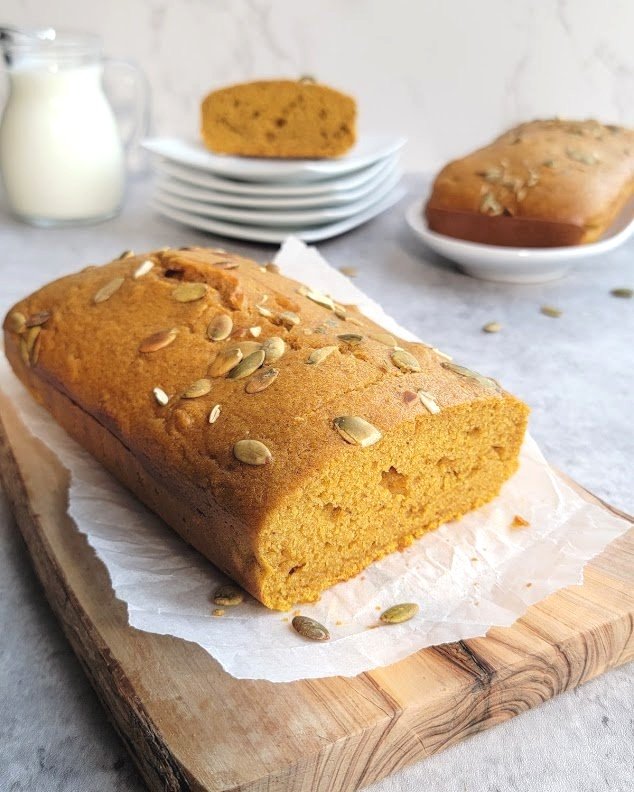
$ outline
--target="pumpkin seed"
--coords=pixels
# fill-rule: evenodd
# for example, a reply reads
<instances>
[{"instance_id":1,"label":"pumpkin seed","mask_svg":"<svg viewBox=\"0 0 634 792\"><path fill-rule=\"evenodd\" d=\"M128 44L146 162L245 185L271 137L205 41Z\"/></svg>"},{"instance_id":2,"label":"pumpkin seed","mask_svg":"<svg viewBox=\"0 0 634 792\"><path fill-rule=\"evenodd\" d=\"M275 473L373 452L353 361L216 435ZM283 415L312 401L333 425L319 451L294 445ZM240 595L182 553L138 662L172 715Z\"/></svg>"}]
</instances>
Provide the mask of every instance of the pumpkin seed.
<instances>
[{"instance_id":1,"label":"pumpkin seed","mask_svg":"<svg viewBox=\"0 0 634 792\"><path fill-rule=\"evenodd\" d=\"M339 267L339 271L346 276L350 278L355 278L358 274L358 268L350 266L343 266Z\"/></svg>"},{"instance_id":2,"label":"pumpkin seed","mask_svg":"<svg viewBox=\"0 0 634 792\"><path fill-rule=\"evenodd\" d=\"M308 299L316 303L333 311L335 310L335 304L331 297L319 291L309 289L304 292L304 296Z\"/></svg>"},{"instance_id":3,"label":"pumpkin seed","mask_svg":"<svg viewBox=\"0 0 634 792\"><path fill-rule=\"evenodd\" d=\"M391 352L391 359L395 366L396 366L402 371L407 373L410 372L421 372L421 367L419 361L410 353L403 349L399 348Z\"/></svg>"},{"instance_id":4,"label":"pumpkin seed","mask_svg":"<svg viewBox=\"0 0 634 792\"><path fill-rule=\"evenodd\" d=\"M496 183L500 182L503 177L503 172L501 169L494 167L490 167L478 172L477 175L481 176L484 180L490 183Z\"/></svg>"},{"instance_id":5,"label":"pumpkin seed","mask_svg":"<svg viewBox=\"0 0 634 792\"><path fill-rule=\"evenodd\" d=\"M396 340L391 334L387 333L374 333L370 334L370 338L386 346L391 347L396 347Z\"/></svg>"},{"instance_id":6,"label":"pumpkin seed","mask_svg":"<svg viewBox=\"0 0 634 792\"><path fill-rule=\"evenodd\" d=\"M35 337L31 348L30 357L30 361L31 365L36 365L38 361L40 352L42 336L39 332ZM39 326L37 329L40 330ZM28 345L28 339L27 342Z\"/></svg>"},{"instance_id":7,"label":"pumpkin seed","mask_svg":"<svg viewBox=\"0 0 634 792\"><path fill-rule=\"evenodd\" d=\"M502 325L499 322L493 321L486 324L482 327L482 330L487 333L497 333L502 329Z\"/></svg>"},{"instance_id":8,"label":"pumpkin seed","mask_svg":"<svg viewBox=\"0 0 634 792\"><path fill-rule=\"evenodd\" d=\"M301 320L297 313L290 311L284 311L278 315L277 319L279 323L286 327L287 329L291 329L295 326L299 325Z\"/></svg>"},{"instance_id":9,"label":"pumpkin seed","mask_svg":"<svg viewBox=\"0 0 634 792\"><path fill-rule=\"evenodd\" d=\"M220 617L224 616L225 611L221 608L217 608L213 609L212 614L215 617Z\"/></svg>"},{"instance_id":10,"label":"pumpkin seed","mask_svg":"<svg viewBox=\"0 0 634 792\"><path fill-rule=\"evenodd\" d=\"M360 343L364 340L364 336L359 334L353 333L345 333L343 334L338 334L337 337L340 340L351 345L356 345Z\"/></svg>"},{"instance_id":11,"label":"pumpkin seed","mask_svg":"<svg viewBox=\"0 0 634 792\"><path fill-rule=\"evenodd\" d=\"M262 366L265 358L264 350L260 349L244 357L233 369L228 372L227 377L230 379L241 379L249 376Z\"/></svg>"},{"instance_id":12,"label":"pumpkin seed","mask_svg":"<svg viewBox=\"0 0 634 792\"><path fill-rule=\"evenodd\" d=\"M563 312L559 309L553 306L547 305L543 305L540 309L541 313L552 318L559 318Z\"/></svg>"},{"instance_id":13,"label":"pumpkin seed","mask_svg":"<svg viewBox=\"0 0 634 792\"><path fill-rule=\"evenodd\" d=\"M216 404L210 412L208 419L209 424L215 423L219 417L221 412L221 404Z\"/></svg>"},{"instance_id":14,"label":"pumpkin seed","mask_svg":"<svg viewBox=\"0 0 634 792\"><path fill-rule=\"evenodd\" d=\"M318 365L328 358L328 357L339 348L336 346L326 346L320 348L314 349L309 356L306 362L311 365Z\"/></svg>"},{"instance_id":15,"label":"pumpkin seed","mask_svg":"<svg viewBox=\"0 0 634 792\"><path fill-rule=\"evenodd\" d=\"M481 385L488 388L499 389L499 386L497 382L491 378L482 375L474 371L453 362L444 361L440 363L442 367L452 371L457 374L466 378L474 379L476 381Z\"/></svg>"},{"instance_id":16,"label":"pumpkin seed","mask_svg":"<svg viewBox=\"0 0 634 792\"><path fill-rule=\"evenodd\" d=\"M227 314L221 313L214 317L209 324L207 328L207 337L213 341L220 341L226 339L231 334L233 327L233 319Z\"/></svg>"},{"instance_id":17,"label":"pumpkin seed","mask_svg":"<svg viewBox=\"0 0 634 792\"><path fill-rule=\"evenodd\" d=\"M280 271L280 267L276 264L272 262L269 262L264 265L266 270L273 273L279 274L281 270Z\"/></svg>"},{"instance_id":18,"label":"pumpkin seed","mask_svg":"<svg viewBox=\"0 0 634 792\"><path fill-rule=\"evenodd\" d=\"M18 311L14 311L7 317L7 329L11 332L18 334L23 333L26 328L26 318L24 314Z\"/></svg>"},{"instance_id":19,"label":"pumpkin seed","mask_svg":"<svg viewBox=\"0 0 634 792\"><path fill-rule=\"evenodd\" d=\"M214 604L221 606L228 607L236 606L242 603L244 599L244 592L239 588L232 584L225 584L218 587L215 591L212 598Z\"/></svg>"},{"instance_id":20,"label":"pumpkin seed","mask_svg":"<svg viewBox=\"0 0 634 792\"><path fill-rule=\"evenodd\" d=\"M480 212L492 216L498 216L502 214L504 210L503 206L499 202L495 197L492 192L486 192L483 197L480 206Z\"/></svg>"},{"instance_id":21,"label":"pumpkin seed","mask_svg":"<svg viewBox=\"0 0 634 792\"><path fill-rule=\"evenodd\" d=\"M436 414L440 412L440 408L433 398L431 394L423 390L418 390L418 396L421 402L425 407L431 414Z\"/></svg>"},{"instance_id":22,"label":"pumpkin seed","mask_svg":"<svg viewBox=\"0 0 634 792\"><path fill-rule=\"evenodd\" d=\"M154 265L153 261L148 259L142 262L136 269L133 274L133 279L138 279L149 273L153 269Z\"/></svg>"},{"instance_id":23,"label":"pumpkin seed","mask_svg":"<svg viewBox=\"0 0 634 792\"><path fill-rule=\"evenodd\" d=\"M415 603L402 603L390 607L381 614L380 621L385 624L397 624L405 622L413 618L419 612L419 606Z\"/></svg>"},{"instance_id":24,"label":"pumpkin seed","mask_svg":"<svg viewBox=\"0 0 634 792\"><path fill-rule=\"evenodd\" d=\"M336 317L342 320L347 320L347 312L344 306L335 302L334 312Z\"/></svg>"},{"instance_id":25,"label":"pumpkin seed","mask_svg":"<svg viewBox=\"0 0 634 792\"><path fill-rule=\"evenodd\" d=\"M628 299L634 297L634 291L630 288L616 288L611 290L610 294L616 297Z\"/></svg>"},{"instance_id":26,"label":"pumpkin seed","mask_svg":"<svg viewBox=\"0 0 634 792\"><path fill-rule=\"evenodd\" d=\"M219 377L224 375L238 364L243 358L243 353L238 347L234 346L221 351L212 362L208 370L209 375L213 377Z\"/></svg>"},{"instance_id":27,"label":"pumpkin seed","mask_svg":"<svg viewBox=\"0 0 634 792\"><path fill-rule=\"evenodd\" d=\"M330 636L329 632L326 627L310 617L304 616L295 616L292 620L292 627L297 633L308 640L319 641L329 640Z\"/></svg>"},{"instance_id":28,"label":"pumpkin seed","mask_svg":"<svg viewBox=\"0 0 634 792\"><path fill-rule=\"evenodd\" d=\"M279 370L274 368L269 368L264 370L263 370L251 378L245 385L245 392L249 393L249 394L261 392L270 386L277 378L279 374Z\"/></svg>"},{"instance_id":29,"label":"pumpkin seed","mask_svg":"<svg viewBox=\"0 0 634 792\"><path fill-rule=\"evenodd\" d=\"M556 163L555 160L551 159L547 159L542 162L542 165L545 167L551 168L551 169L556 167Z\"/></svg>"},{"instance_id":30,"label":"pumpkin seed","mask_svg":"<svg viewBox=\"0 0 634 792\"><path fill-rule=\"evenodd\" d=\"M161 406L165 406L169 401L169 397L163 389L159 387L155 387L152 392L157 402Z\"/></svg>"},{"instance_id":31,"label":"pumpkin seed","mask_svg":"<svg viewBox=\"0 0 634 792\"><path fill-rule=\"evenodd\" d=\"M172 292L172 296L177 302L186 303L196 301L204 297L208 290L208 284L196 282L181 282Z\"/></svg>"},{"instance_id":32,"label":"pumpkin seed","mask_svg":"<svg viewBox=\"0 0 634 792\"><path fill-rule=\"evenodd\" d=\"M583 164L592 165L596 164L600 161L596 155L575 149L568 148L566 151L568 158Z\"/></svg>"},{"instance_id":33,"label":"pumpkin seed","mask_svg":"<svg viewBox=\"0 0 634 792\"><path fill-rule=\"evenodd\" d=\"M282 338L276 336L272 336L262 343L261 347L265 354L265 363L271 363L277 361L285 353L286 347L285 343Z\"/></svg>"},{"instance_id":34,"label":"pumpkin seed","mask_svg":"<svg viewBox=\"0 0 634 792\"><path fill-rule=\"evenodd\" d=\"M259 466L269 464L272 460L272 455L269 449L262 442L252 439L245 439L236 442L233 448L234 457L245 464Z\"/></svg>"},{"instance_id":35,"label":"pumpkin seed","mask_svg":"<svg viewBox=\"0 0 634 792\"><path fill-rule=\"evenodd\" d=\"M29 316L26 321L26 327L31 327L44 325L51 317L51 313L48 311L41 311L36 313Z\"/></svg>"},{"instance_id":36,"label":"pumpkin seed","mask_svg":"<svg viewBox=\"0 0 634 792\"><path fill-rule=\"evenodd\" d=\"M125 250L118 256L116 260L124 260L135 256L134 251L130 250Z\"/></svg>"},{"instance_id":37,"label":"pumpkin seed","mask_svg":"<svg viewBox=\"0 0 634 792\"><path fill-rule=\"evenodd\" d=\"M149 353L157 351L167 346L173 342L178 334L178 330L175 328L170 328L172 329L163 330L156 332L144 339L139 346L139 352L144 353Z\"/></svg>"},{"instance_id":38,"label":"pumpkin seed","mask_svg":"<svg viewBox=\"0 0 634 792\"><path fill-rule=\"evenodd\" d=\"M211 380L206 378L202 378L191 383L187 389L183 392L182 397L189 399L197 398L205 395L210 392L212 385Z\"/></svg>"},{"instance_id":39,"label":"pumpkin seed","mask_svg":"<svg viewBox=\"0 0 634 792\"><path fill-rule=\"evenodd\" d=\"M30 366L30 357L25 336L21 335L19 341L19 349L21 358L25 366Z\"/></svg>"},{"instance_id":40,"label":"pumpkin seed","mask_svg":"<svg viewBox=\"0 0 634 792\"><path fill-rule=\"evenodd\" d=\"M262 331L262 330L261 326L253 326L249 328L249 333L254 337L259 337Z\"/></svg>"},{"instance_id":41,"label":"pumpkin seed","mask_svg":"<svg viewBox=\"0 0 634 792\"><path fill-rule=\"evenodd\" d=\"M262 317L271 319L274 315L272 311L271 311L267 308L261 305L256 305L256 309L258 312Z\"/></svg>"},{"instance_id":42,"label":"pumpkin seed","mask_svg":"<svg viewBox=\"0 0 634 792\"><path fill-rule=\"evenodd\" d=\"M336 429L346 442L363 447L371 446L383 438L379 430L363 418L356 416L340 416L335 418L333 422Z\"/></svg>"},{"instance_id":43,"label":"pumpkin seed","mask_svg":"<svg viewBox=\"0 0 634 792\"><path fill-rule=\"evenodd\" d=\"M30 328L29 328L26 334L26 342L27 350L30 357L33 351L34 346L38 337L39 337L41 330L41 326L35 326Z\"/></svg>"},{"instance_id":44,"label":"pumpkin seed","mask_svg":"<svg viewBox=\"0 0 634 792\"><path fill-rule=\"evenodd\" d=\"M122 285L124 281L124 277L116 277L107 283L97 291L93 298L94 303L98 304L107 301Z\"/></svg>"}]
</instances>

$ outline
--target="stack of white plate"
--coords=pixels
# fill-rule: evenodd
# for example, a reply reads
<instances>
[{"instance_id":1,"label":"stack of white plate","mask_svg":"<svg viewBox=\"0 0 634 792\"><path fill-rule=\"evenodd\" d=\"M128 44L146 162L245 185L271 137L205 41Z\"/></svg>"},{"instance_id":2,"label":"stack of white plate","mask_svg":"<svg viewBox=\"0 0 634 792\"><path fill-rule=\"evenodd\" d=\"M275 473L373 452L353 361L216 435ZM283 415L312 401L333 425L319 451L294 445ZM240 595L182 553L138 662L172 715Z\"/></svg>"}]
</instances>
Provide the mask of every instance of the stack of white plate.
<instances>
[{"instance_id":1,"label":"stack of white plate","mask_svg":"<svg viewBox=\"0 0 634 792\"><path fill-rule=\"evenodd\" d=\"M382 135L367 135L347 155L336 159L306 160L276 160L214 155L199 144L178 139L158 138L146 140L143 145L151 154L156 177L152 207L166 217L189 226L223 236L268 243L279 243L290 235L314 242L337 236L370 220L396 203L405 194L400 182L399 154L405 143L405 138Z\"/></svg>"}]
</instances>

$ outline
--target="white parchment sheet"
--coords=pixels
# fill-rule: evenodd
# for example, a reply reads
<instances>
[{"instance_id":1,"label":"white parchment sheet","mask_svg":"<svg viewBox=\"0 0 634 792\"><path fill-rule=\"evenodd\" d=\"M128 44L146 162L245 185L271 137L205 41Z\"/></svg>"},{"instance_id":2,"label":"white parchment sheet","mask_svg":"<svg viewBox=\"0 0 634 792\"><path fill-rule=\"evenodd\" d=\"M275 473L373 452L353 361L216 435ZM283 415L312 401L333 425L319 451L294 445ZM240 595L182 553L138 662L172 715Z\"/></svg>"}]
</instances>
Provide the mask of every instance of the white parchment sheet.
<instances>
[{"instance_id":1,"label":"white parchment sheet","mask_svg":"<svg viewBox=\"0 0 634 792\"><path fill-rule=\"evenodd\" d=\"M484 635L491 626L509 626L531 605L562 587L581 582L584 564L629 528L626 522L583 500L550 471L533 439L527 438L522 451L520 468L494 502L421 538L404 552L393 554L369 567L363 574L326 592L318 603L301 607L301 612L329 626L332 640L316 644L300 638L290 627L290 615L268 610L250 598L238 608L226 608L224 617L212 616L211 591L227 579L120 486L39 407L15 378L3 356L0 365L0 388L10 397L28 431L42 440L70 472L69 513L107 568L117 597L127 604L130 625L141 630L171 635L200 644L234 677L264 679L279 682L336 675L349 676L395 662L426 646ZM337 301L356 304L370 317L401 337L415 339L318 255L318 251L290 237L275 258L284 273L331 294ZM376 628L379 611L394 603L416 601L421 611L410 623ZM510 525L516 513L531 522L529 527L511 530Z\"/></svg>"}]
</instances>

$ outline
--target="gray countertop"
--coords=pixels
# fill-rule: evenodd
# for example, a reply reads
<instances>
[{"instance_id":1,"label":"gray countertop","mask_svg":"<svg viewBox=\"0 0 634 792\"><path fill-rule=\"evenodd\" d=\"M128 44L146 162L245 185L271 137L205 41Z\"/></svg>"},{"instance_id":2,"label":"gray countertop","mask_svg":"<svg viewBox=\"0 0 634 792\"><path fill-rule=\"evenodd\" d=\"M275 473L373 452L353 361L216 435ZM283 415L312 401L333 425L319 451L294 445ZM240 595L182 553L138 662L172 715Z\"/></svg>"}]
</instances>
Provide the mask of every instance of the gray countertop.
<instances>
[{"instance_id":1,"label":"gray countertop","mask_svg":"<svg viewBox=\"0 0 634 792\"><path fill-rule=\"evenodd\" d=\"M632 419L634 400L634 301L610 296L610 288L634 285L634 242L560 281L528 286L489 283L471 279L423 248L404 225L404 207L423 190L424 177L408 177L411 194L400 205L364 227L318 246L333 265L358 267L357 283L404 325L469 366L496 377L532 406L531 430L549 460L599 496L625 511L634 512L634 426ZM0 790L82 792L142 789L142 785L46 604L4 498L0 502ZM605 674L600 678L373 786L375 792L426 790L430 792L571 792L632 789L633 677L631 665ZM140 178L132 185L122 216L100 225L75 229L36 230L13 221L4 208L0 208L0 310L46 281L90 264L104 262L127 247L140 251L167 245L216 244L266 261L276 249L213 238L163 220L147 210L148 182ZM542 315L538 309L545 302L563 309L559 320ZM481 326L493 319L504 325L500 334L483 334Z\"/></svg>"}]
</instances>

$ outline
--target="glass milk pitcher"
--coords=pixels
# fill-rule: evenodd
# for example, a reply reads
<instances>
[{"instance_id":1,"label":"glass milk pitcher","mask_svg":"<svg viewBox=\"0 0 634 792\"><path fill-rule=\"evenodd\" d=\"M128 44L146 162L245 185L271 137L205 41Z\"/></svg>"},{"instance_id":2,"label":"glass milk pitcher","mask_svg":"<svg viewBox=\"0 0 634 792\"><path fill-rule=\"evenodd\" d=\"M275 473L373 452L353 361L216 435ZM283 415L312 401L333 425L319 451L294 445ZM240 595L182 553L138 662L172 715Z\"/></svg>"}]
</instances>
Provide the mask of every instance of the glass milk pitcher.
<instances>
[{"instance_id":1,"label":"glass milk pitcher","mask_svg":"<svg viewBox=\"0 0 634 792\"><path fill-rule=\"evenodd\" d=\"M10 207L19 218L32 224L46 226L69 225L96 222L114 216L121 206L125 183L125 153L116 118L102 87L103 66L111 63L135 70L136 122L129 143L147 132L148 92L144 78L137 68L123 61L111 61L102 57L100 38L86 34L71 34L49 29L30 30L0 27L0 43L9 78L9 93L0 125L0 171Z\"/></svg>"}]
</instances>

